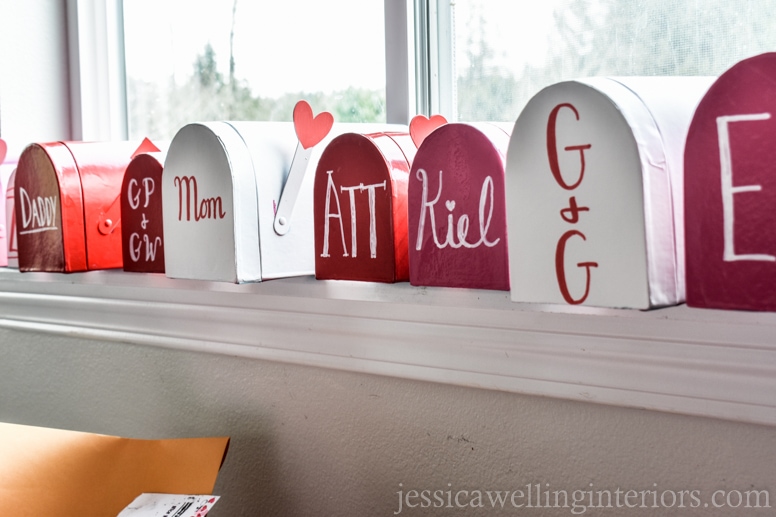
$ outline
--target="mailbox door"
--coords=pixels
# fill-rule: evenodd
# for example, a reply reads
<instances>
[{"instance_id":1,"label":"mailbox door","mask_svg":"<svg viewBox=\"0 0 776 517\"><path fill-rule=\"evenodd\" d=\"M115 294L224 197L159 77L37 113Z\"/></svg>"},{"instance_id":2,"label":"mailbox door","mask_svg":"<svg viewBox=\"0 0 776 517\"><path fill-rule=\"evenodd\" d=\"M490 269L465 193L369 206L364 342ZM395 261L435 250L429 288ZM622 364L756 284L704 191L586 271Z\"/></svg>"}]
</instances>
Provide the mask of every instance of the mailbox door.
<instances>
[{"instance_id":1,"label":"mailbox door","mask_svg":"<svg viewBox=\"0 0 776 517\"><path fill-rule=\"evenodd\" d=\"M134 157L127 168L122 184L121 197L121 225L123 270L133 272L164 273L164 241L161 186L164 155L160 153L148 154L144 153Z\"/></svg>"},{"instance_id":2,"label":"mailbox door","mask_svg":"<svg viewBox=\"0 0 776 517\"><path fill-rule=\"evenodd\" d=\"M232 126L223 122L188 124L179 130L171 142L164 165L162 176L162 204L165 246L165 274L170 277L243 283L261 280L261 270L255 176L250 154L242 139Z\"/></svg>"},{"instance_id":3,"label":"mailbox door","mask_svg":"<svg viewBox=\"0 0 776 517\"><path fill-rule=\"evenodd\" d=\"M14 183L14 205L19 253L19 267L21 271L43 271L66 272L83 271L87 269L83 213L83 201L80 179L77 167L71 153L64 144L56 142L45 144L33 144L27 147L20 157Z\"/></svg>"},{"instance_id":4,"label":"mailbox door","mask_svg":"<svg viewBox=\"0 0 776 517\"><path fill-rule=\"evenodd\" d=\"M432 132L422 143L413 162L408 194L409 210L409 234L410 282L415 285L509 290L504 171L506 151L509 139L508 134L495 126L460 124L445 124Z\"/></svg>"},{"instance_id":5,"label":"mailbox door","mask_svg":"<svg viewBox=\"0 0 776 517\"><path fill-rule=\"evenodd\" d=\"M323 152L316 170L314 190L315 242L315 278L385 282L394 282L408 279L406 243L397 250L396 242L406 242L406 210L403 215L404 223L397 223L394 208L397 204L406 206L406 190L409 167L405 154L391 136L381 133L370 135L347 133L334 138ZM394 235L397 227L404 227L405 237Z\"/></svg>"}]
</instances>

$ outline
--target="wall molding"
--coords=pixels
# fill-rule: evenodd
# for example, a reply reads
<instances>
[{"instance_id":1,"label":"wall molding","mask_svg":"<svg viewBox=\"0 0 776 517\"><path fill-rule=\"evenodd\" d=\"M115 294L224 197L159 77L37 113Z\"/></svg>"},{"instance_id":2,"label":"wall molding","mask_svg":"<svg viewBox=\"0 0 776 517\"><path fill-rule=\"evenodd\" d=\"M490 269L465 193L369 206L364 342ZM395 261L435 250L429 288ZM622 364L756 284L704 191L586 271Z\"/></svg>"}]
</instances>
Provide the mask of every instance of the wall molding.
<instances>
[{"instance_id":1,"label":"wall molding","mask_svg":"<svg viewBox=\"0 0 776 517\"><path fill-rule=\"evenodd\" d=\"M18 330L243 357L629 407L771 425L776 423L776 314L692 309L684 306L648 311L597 309L512 303L504 292L313 280L309 277L242 285L169 279L162 276L103 271L73 274L24 273L0 268L0 327Z\"/></svg>"}]
</instances>

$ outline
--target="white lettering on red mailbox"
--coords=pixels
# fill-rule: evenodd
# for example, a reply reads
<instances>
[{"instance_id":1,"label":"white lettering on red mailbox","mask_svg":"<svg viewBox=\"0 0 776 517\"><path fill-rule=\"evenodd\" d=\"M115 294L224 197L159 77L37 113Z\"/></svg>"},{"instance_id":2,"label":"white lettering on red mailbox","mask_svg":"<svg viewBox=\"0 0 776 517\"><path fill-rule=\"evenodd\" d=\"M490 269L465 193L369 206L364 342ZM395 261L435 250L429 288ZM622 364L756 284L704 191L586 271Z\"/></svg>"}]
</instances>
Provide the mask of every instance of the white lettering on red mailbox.
<instances>
[{"instance_id":1,"label":"white lettering on red mailbox","mask_svg":"<svg viewBox=\"0 0 776 517\"><path fill-rule=\"evenodd\" d=\"M573 104L563 103L554 107L549 116L547 127L547 150L550 169L556 182L565 190L573 191L583 182L585 170L585 151L591 148L592 144L586 144L563 147L565 152L579 152L580 166L577 180L571 184L567 183L560 169L557 146L556 129L557 117L561 109L570 109L578 122L579 114ZM579 262L576 267L585 268L585 292L579 297L574 299L568 288L565 266L565 258L567 242L573 237L580 237L583 241L587 239L583 233L575 229L570 229L563 234L556 245L555 263L556 275L560 291L565 301L570 304L581 304L586 300L590 292L591 276L591 268L598 267L598 262ZM575 196L569 196L569 206L560 210L561 219L570 224L575 224L579 222L580 213L590 211L588 207L578 205Z\"/></svg>"},{"instance_id":2,"label":"white lettering on red mailbox","mask_svg":"<svg viewBox=\"0 0 776 517\"><path fill-rule=\"evenodd\" d=\"M127 244L129 251L129 256L132 262L136 263L142 260L146 262L155 262L158 248L163 245L162 238L158 236L151 237L146 233L133 232L130 236ZM152 194L156 191L154 178L150 177L146 177L139 181L135 178L130 179L127 185L127 199L130 207L133 211L138 209L142 206L143 210L149 207ZM149 219L146 216L146 212L141 213L142 218L140 225L142 230L148 230ZM194 183L195 199L196 204L196 180ZM187 196L189 186L187 184ZM179 189L183 188L179 185Z\"/></svg>"},{"instance_id":3,"label":"white lettering on red mailbox","mask_svg":"<svg viewBox=\"0 0 776 517\"><path fill-rule=\"evenodd\" d=\"M341 192L348 192L350 204L351 226L351 241L352 257L356 259L358 250L357 241L357 224L355 196L355 190L359 190L359 192L368 191L368 195L370 222L370 258L376 258L377 239L376 230L375 203L375 189L378 188L386 189L386 183L385 179L382 183L367 185L360 184L356 186L345 187L343 186L339 187Z\"/></svg>"},{"instance_id":4,"label":"white lettering on red mailbox","mask_svg":"<svg viewBox=\"0 0 776 517\"><path fill-rule=\"evenodd\" d=\"M155 183L153 178L147 177L142 179L143 187L142 192L139 187L139 182L134 178L129 180L127 194L130 207L134 210L138 209L140 205L140 199L141 193L144 193L144 200L143 207L146 208L149 206L150 197L153 193L155 189Z\"/></svg>"},{"instance_id":5,"label":"white lettering on red mailbox","mask_svg":"<svg viewBox=\"0 0 776 517\"><path fill-rule=\"evenodd\" d=\"M22 219L22 226L18 233L22 235L47 231L58 230L55 224L56 220L56 209L57 205L56 196L36 196L33 200L23 187L19 187L20 204Z\"/></svg>"},{"instance_id":6,"label":"white lettering on red mailbox","mask_svg":"<svg viewBox=\"0 0 776 517\"><path fill-rule=\"evenodd\" d=\"M440 242L437 233L434 207L441 198L443 186L443 171L439 171L439 187L435 198L429 202L428 173L423 169L417 169L416 178L422 182L421 207L416 244L416 250L421 250L424 239L425 225L427 214L430 221L431 233L435 244L440 250L448 246L454 249L464 247L472 249L480 246L493 247L499 243L500 237L492 241L488 240L487 235L492 219L494 207L494 186L492 176L487 176L483 181L478 209L479 238L475 243L469 243L467 239L470 223L468 214L461 215L455 225L452 212L456 204L455 200L445 200L445 206L448 210L447 219L447 231L444 243Z\"/></svg>"},{"instance_id":7,"label":"white lettering on red mailbox","mask_svg":"<svg viewBox=\"0 0 776 517\"><path fill-rule=\"evenodd\" d=\"M767 120L771 118L770 113L760 113L758 114L750 114L722 116L716 118L717 125L720 161L721 188L723 211L723 261L776 261L776 257L766 254L736 254L735 250L734 229L734 195L743 192L757 192L762 190L762 185L753 185L733 186L733 175L729 128L730 122L757 121Z\"/></svg>"},{"instance_id":8,"label":"white lettering on red mailbox","mask_svg":"<svg viewBox=\"0 0 776 517\"><path fill-rule=\"evenodd\" d=\"M152 239L145 233L141 236L138 232L134 232L130 235L129 244L130 259L134 262L139 262L144 254L146 263L155 261L158 247L162 245L162 237L156 236ZM127 188L127 195L129 204L132 210L137 210L141 204L141 193L143 197L143 208L148 208L151 196L155 190L155 182L153 178L149 177L145 177L142 181L143 187L141 191L138 180L134 178L129 180ZM146 217L145 213L142 214L141 228L146 231L149 221ZM145 248L145 254L140 252ZM196 181L194 187L196 193Z\"/></svg>"},{"instance_id":9,"label":"white lettering on red mailbox","mask_svg":"<svg viewBox=\"0 0 776 517\"><path fill-rule=\"evenodd\" d=\"M352 254L349 255L344 235L344 228L341 207L335 184L332 177L333 171L329 170L327 174L327 188L324 212L324 229L322 257L330 257L329 250L330 219L334 218L339 219L340 232L343 250L343 257L351 256L357 258L358 245L357 240L357 218L355 192L368 192L370 231L370 258L375 259L377 255L377 243L375 195L376 188L387 189L387 184L385 180L380 183L369 185L360 184L352 186L340 186L340 192L348 192L350 207L351 231L351 246ZM336 203L337 212L332 212L331 199L332 194Z\"/></svg>"},{"instance_id":10,"label":"white lettering on red mailbox","mask_svg":"<svg viewBox=\"0 0 776 517\"><path fill-rule=\"evenodd\" d=\"M196 177L184 176L181 177L177 176L173 180L174 186L178 187L179 197L179 211L178 220L181 221L183 212L183 201L185 197L186 215L186 221L191 221L192 206L193 206L194 218L195 222L204 219L223 219L226 215L222 207L222 200L220 196L208 198L204 198L200 201L198 195L198 190ZM186 194L184 195L184 184Z\"/></svg>"},{"instance_id":11,"label":"white lettering on red mailbox","mask_svg":"<svg viewBox=\"0 0 776 517\"><path fill-rule=\"evenodd\" d=\"M130 257L133 262L138 262L141 258L142 254L141 251L145 246L145 262L153 262L156 258L157 249L162 243L162 239L158 236L151 240L147 234L143 234L142 238L137 232L133 232L130 236L129 242L130 252Z\"/></svg>"}]
</instances>

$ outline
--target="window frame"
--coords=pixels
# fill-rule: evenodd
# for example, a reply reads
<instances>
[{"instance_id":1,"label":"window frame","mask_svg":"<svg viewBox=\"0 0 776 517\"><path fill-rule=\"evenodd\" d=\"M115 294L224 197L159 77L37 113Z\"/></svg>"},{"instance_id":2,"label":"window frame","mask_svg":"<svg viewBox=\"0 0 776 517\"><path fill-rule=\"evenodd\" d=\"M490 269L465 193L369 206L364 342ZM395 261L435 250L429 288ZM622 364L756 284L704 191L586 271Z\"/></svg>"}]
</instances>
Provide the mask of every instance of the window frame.
<instances>
[{"instance_id":1,"label":"window frame","mask_svg":"<svg viewBox=\"0 0 776 517\"><path fill-rule=\"evenodd\" d=\"M414 16L411 23L414 28L415 56L414 66L416 78L415 88L416 96L416 113L428 116L439 114L452 121L457 119L455 94L453 24L453 10L451 0L414 0Z\"/></svg>"},{"instance_id":2,"label":"window frame","mask_svg":"<svg viewBox=\"0 0 776 517\"><path fill-rule=\"evenodd\" d=\"M67 7L72 129L71 138L79 140L126 140L128 133L127 95L123 22L123 0L66 0ZM384 0L386 81L386 123L408 124L412 116L419 113L427 115L439 113L451 117L454 104L452 90L444 85L452 84L452 39L451 8L449 0Z\"/></svg>"},{"instance_id":3,"label":"window frame","mask_svg":"<svg viewBox=\"0 0 776 517\"><path fill-rule=\"evenodd\" d=\"M90 141L126 140L128 136L127 99L124 47L123 18L123 0L66 0L66 6L70 79L71 123L71 139Z\"/></svg>"}]
</instances>

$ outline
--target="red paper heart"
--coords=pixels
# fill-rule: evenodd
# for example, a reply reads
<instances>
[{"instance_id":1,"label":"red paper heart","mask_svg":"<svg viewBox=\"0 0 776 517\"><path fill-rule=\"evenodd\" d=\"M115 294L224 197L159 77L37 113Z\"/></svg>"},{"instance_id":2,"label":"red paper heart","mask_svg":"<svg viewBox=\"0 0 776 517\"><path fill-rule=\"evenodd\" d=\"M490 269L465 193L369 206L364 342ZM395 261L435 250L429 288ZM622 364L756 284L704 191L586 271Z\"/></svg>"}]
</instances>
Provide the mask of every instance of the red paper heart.
<instances>
[{"instance_id":1,"label":"red paper heart","mask_svg":"<svg viewBox=\"0 0 776 517\"><path fill-rule=\"evenodd\" d=\"M160 152L160 149L154 144L146 137L135 151L131 157L134 158L138 155L144 153L156 152Z\"/></svg>"},{"instance_id":2,"label":"red paper heart","mask_svg":"<svg viewBox=\"0 0 776 517\"><path fill-rule=\"evenodd\" d=\"M430 133L437 128L447 123L447 120L441 115L433 115L430 119L423 115L416 115L411 121L409 127L410 136L418 149L421 144Z\"/></svg>"},{"instance_id":3,"label":"red paper heart","mask_svg":"<svg viewBox=\"0 0 776 517\"><path fill-rule=\"evenodd\" d=\"M2 164L3 163L6 156L7 150L7 145L5 141L1 139L0 140L0 164Z\"/></svg>"},{"instance_id":4,"label":"red paper heart","mask_svg":"<svg viewBox=\"0 0 776 517\"><path fill-rule=\"evenodd\" d=\"M295 106L293 113L293 118L296 134L302 146L306 149L313 147L326 137L333 125L333 116L328 112L322 112L314 117L311 106L304 100L300 100Z\"/></svg>"}]
</instances>

